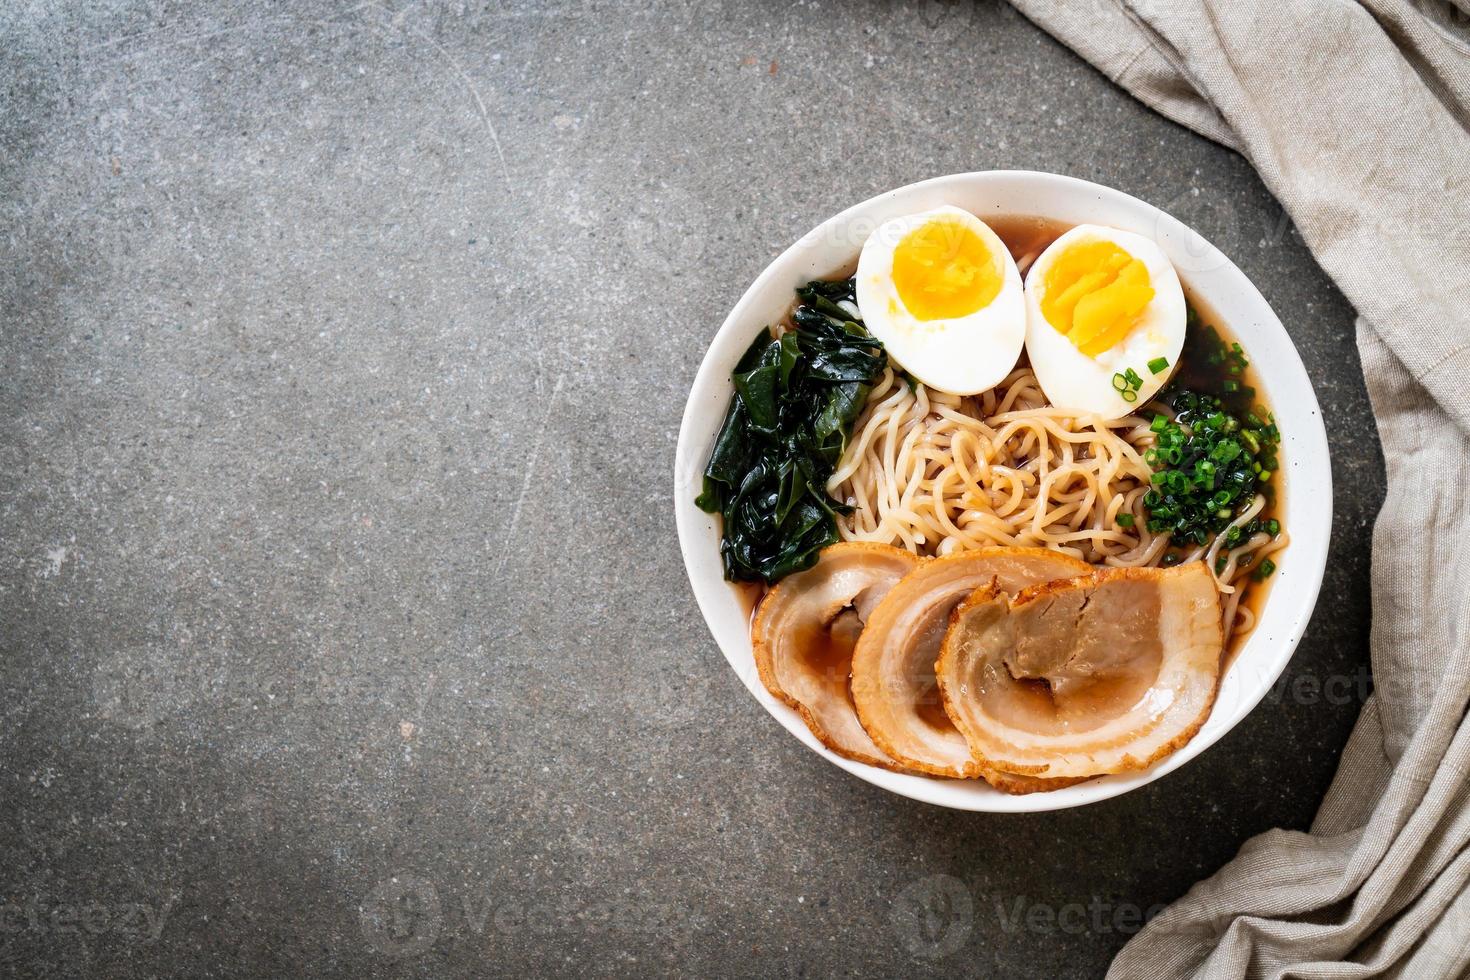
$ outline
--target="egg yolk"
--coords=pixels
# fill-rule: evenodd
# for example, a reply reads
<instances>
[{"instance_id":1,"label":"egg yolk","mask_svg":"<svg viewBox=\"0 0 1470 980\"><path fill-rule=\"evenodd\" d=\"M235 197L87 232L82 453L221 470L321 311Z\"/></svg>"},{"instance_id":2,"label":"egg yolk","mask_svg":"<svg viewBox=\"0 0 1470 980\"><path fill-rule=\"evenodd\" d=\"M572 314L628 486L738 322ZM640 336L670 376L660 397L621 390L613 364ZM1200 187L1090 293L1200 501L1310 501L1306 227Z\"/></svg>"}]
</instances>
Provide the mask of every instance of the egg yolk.
<instances>
[{"instance_id":1,"label":"egg yolk","mask_svg":"<svg viewBox=\"0 0 1470 980\"><path fill-rule=\"evenodd\" d=\"M1086 356L1095 357L1111 348L1125 338L1155 295L1145 264L1112 242L1097 241L1073 246L1062 253L1046 272L1041 310L1048 322L1071 341Z\"/></svg>"},{"instance_id":2,"label":"egg yolk","mask_svg":"<svg viewBox=\"0 0 1470 980\"><path fill-rule=\"evenodd\" d=\"M939 220L926 223L905 236L894 250L892 277L898 294L908 311L920 321L956 318L976 312L991 303L1003 286L1003 267L984 240L971 228L959 222Z\"/></svg>"}]
</instances>

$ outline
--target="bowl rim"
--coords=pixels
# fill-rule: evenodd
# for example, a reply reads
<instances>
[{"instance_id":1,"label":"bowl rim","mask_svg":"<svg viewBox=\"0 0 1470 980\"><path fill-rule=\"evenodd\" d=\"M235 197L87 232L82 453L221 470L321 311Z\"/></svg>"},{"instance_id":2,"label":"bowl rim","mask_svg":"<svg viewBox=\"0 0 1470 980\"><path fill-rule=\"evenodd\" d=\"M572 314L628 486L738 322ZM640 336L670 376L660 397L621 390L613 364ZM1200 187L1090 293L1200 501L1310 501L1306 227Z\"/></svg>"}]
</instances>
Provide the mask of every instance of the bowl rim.
<instances>
[{"instance_id":1,"label":"bowl rim","mask_svg":"<svg viewBox=\"0 0 1470 980\"><path fill-rule=\"evenodd\" d=\"M1042 812L1099 802L1127 793L1173 772L1215 744L1259 704L1284 671L1312 617L1325 571L1332 519L1332 477L1324 422L1312 383L1293 340L1257 287L1225 254L1183 222L1154 205L1119 190L1071 176L1031 170L994 170L949 174L907 184L852 205L818 224L769 263L735 303L710 341L690 389L677 439L674 480L676 526L686 573L703 618L731 668L766 711L811 750L864 781L915 800L949 808L983 812ZM1016 797L967 781L891 772L838 756L819 742L794 710L770 694L757 677L747 627L736 635L715 625L721 607L740 602L734 586L719 575L714 583L707 574L711 557L718 568L718 530L711 548L708 528L718 517L699 510L693 502L706 460L695 444L699 430L717 429L734 391L728 377L731 350L747 348L759 318L750 310L773 283L790 278L810 249L821 246L823 236L852 224L854 219L911 197L925 200L957 184L972 190L1030 185L1037 194L1090 196L1101 207L1128 211L1131 226L1146 226L1177 267L1179 253L1199 267L1194 274L1218 278L1208 293L1231 291L1256 322L1247 330L1272 341L1269 362L1262 363L1258 340L1250 344L1259 381L1283 431L1283 478L1292 489L1282 491L1291 537L1261 611L1261 622L1230 661L1205 724L1187 745L1156 765L1136 773L1105 776L1059 790ZM1024 216L1026 212L997 207L993 215ZM722 394L715 407L707 396L714 388ZM1262 634L1269 617L1278 633ZM1242 332L1234 321L1226 321L1233 334ZM1189 282L1191 274L1180 268L1180 279ZM1295 597L1289 610L1283 594ZM1282 408L1290 401L1289 420Z\"/></svg>"}]
</instances>

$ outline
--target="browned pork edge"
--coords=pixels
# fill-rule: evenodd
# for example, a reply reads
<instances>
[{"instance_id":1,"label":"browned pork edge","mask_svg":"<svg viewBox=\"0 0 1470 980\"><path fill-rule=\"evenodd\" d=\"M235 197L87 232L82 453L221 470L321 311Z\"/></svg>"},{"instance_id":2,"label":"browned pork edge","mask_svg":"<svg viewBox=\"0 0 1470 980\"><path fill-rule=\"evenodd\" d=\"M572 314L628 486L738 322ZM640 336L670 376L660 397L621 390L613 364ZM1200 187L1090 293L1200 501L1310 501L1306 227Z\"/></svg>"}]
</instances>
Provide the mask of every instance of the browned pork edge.
<instances>
[{"instance_id":1,"label":"browned pork edge","mask_svg":"<svg viewBox=\"0 0 1470 980\"><path fill-rule=\"evenodd\" d=\"M805 705L781 689L776 679L771 644L766 636L769 614L774 607L771 601L793 575L776 584L760 603L751 630L754 659L761 682L772 695L797 712L817 739L832 752L847 759L899 773L915 772L890 758L879 758L846 748L836 742ZM866 551L887 556L895 552L914 559L915 567L928 560L890 545L871 542L848 541L835 543L824 548L819 556L819 561L835 549L847 551Z\"/></svg>"}]
</instances>

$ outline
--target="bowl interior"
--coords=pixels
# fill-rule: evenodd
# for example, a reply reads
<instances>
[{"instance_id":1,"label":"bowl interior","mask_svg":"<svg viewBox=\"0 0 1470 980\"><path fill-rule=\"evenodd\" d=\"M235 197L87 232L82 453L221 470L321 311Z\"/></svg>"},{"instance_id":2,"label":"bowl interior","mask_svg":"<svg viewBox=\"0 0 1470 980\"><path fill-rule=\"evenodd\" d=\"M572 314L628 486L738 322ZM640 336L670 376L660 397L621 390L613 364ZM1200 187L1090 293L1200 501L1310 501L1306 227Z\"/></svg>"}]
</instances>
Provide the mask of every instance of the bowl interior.
<instances>
[{"instance_id":1,"label":"bowl interior","mask_svg":"<svg viewBox=\"0 0 1470 980\"><path fill-rule=\"evenodd\" d=\"M1310 618L1324 571L1331 524L1331 475L1324 427L1312 386L1290 337L1258 290L1227 257L1172 216L1122 192L1073 178L1035 172L999 171L946 176L910 185L865 201L824 222L777 258L745 292L715 336L699 370L687 403L677 447L675 510L682 553L697 602L721 650L749 691L784 727L814 751L866 781L917 800L960 809L1001 812L1041 811L1075 806L1117 796L1176 769L1212 745L1257 704L1282 672ZM1010 797L979 781L946 780L889 772L838 757L819 743L796 713L765 691L755 669L748 629L748 611L737 588L724 580L719 556L720 520L694 506L703 468L732 394L729 373L758 331L786 314L796 286L849 265L874 227L891 218L943 205L956 205L982 217L1023 215L1074 224L1098 223L1142 234L1156 240L1175 265L1187 288L1243 343L1281 429L1282 490L1278 505L1292 543L1275 556L1278 568L1257 625L1229 665L1209 720L1187 746L1145 772L1104 777L1053 792Z\"/></svg>"}]
</instances>

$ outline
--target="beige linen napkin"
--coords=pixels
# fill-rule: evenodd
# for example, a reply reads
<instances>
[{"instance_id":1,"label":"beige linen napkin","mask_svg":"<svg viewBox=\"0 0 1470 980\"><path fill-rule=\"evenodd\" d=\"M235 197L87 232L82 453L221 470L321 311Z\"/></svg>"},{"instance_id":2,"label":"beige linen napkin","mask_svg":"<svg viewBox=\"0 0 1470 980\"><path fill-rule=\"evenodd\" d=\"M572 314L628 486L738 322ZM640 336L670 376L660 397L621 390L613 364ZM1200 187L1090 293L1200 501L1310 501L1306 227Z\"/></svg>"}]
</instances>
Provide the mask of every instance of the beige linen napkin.
<instances>
[{"instance_id":1,"label":"beige linen napkin","mask_svg":"<svg viewBox=\"0 0 1470 980\"><path fill-rule=\"evenodd\" d=\"M1237 977L1459 977L1470 973L1470 799L1470 456L1470 29L1470 6L1427 0L1013 0L1019 9L1154 109L1246 155L1289 212L1313 253L1360 313L1357 339L1387 462L1388 495L1373 534L1371 655L1375 684L1310 833L1274 830L1248 841L1234 860L1152 921L1116 958L1110 978Z\"/></svg>"}]
</instances>

